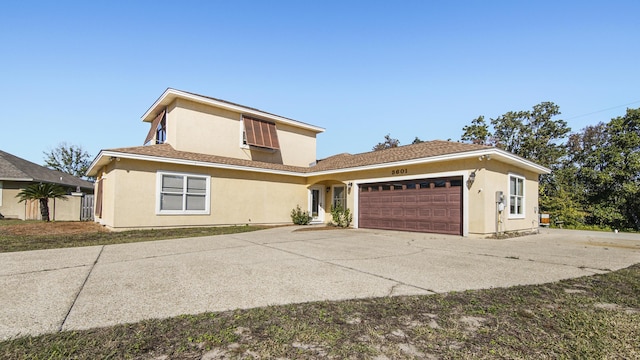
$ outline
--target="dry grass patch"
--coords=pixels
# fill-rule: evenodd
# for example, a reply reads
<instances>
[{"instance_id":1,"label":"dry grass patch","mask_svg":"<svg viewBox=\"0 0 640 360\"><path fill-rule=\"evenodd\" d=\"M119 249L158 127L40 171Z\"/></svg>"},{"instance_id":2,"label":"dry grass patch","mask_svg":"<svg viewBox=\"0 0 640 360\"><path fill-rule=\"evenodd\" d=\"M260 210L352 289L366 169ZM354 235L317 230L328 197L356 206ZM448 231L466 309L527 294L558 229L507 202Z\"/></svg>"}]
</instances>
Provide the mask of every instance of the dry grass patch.
<instances>
[{"instance_id":1,"label":"dry grass patch","mask_svg":"<svg viewBox=\"0 0 640 360\"><path fill-rule=\"evenodd\" d=\"M154 320L84 331L72 331L0 342L0 358L7 359L98 359L273 359L277 358L298 359L549 359L639 359L640 353L640 264L619 271L540 285L461 292L423 296L390 297L332 302L328 301L181 316L162 320Z\"/></svg>"},{"instance_id":2,"label":"dry grass patch","mask_svg":"<svg viewBox=\"0 0 640 360\"><path fill-rule=\"evenodd\" d=\"M4 232L8 235L17 236L40 236L44 234L49 235L55 235L85 234L99 232L105 232L109 231L99 224L92 222L55 222L33 221L26 221L22 222L12 222L3 226L1 225L0 231Z\"/></svg>"},{"instance_id":3,"label":"dry grass patch","mask_svg":"<svg viewBox=\"0 0 640 360\"><path fill-rule=\"evenodd\" d=\"M265 226L249 226L211 227L137 230L112 232L96 223L90 222L50 222L34 221L0 220L0 252L24 251L85 246L105 245L180 238L219 235L253 231L268 228Z\"/></svg>"}]
</instances>

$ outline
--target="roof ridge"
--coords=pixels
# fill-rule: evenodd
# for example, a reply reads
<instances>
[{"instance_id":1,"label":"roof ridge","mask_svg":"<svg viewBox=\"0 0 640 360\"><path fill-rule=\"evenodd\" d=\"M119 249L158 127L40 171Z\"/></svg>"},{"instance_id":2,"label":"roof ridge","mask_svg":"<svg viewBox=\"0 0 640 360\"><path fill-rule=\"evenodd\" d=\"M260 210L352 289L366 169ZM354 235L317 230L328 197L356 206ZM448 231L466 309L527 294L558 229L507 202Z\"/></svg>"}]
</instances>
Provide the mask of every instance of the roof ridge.
<instances>
[{"instance_id":1,"label":"roof ridge","mask_svg":"<svg viewBox=\"0 0 640 360\"><path fill-rule=\"evenodd\" d=\"M0 157L20 173L7 171L7 167L0 168L0 178L35 181L54 183L69 186L80 186L86 188L93 188L93 183L67 173L48 168L4 151L0 150ZM6 171L3 176L2 170Z\"/></svg>"},{"instance_id":2,"label":"roof ridge","mask_svg":"<svg viewBox=\"0 0 640 360\"><path fill-rule=\"evenodd\" d=\"M205 98L216 101L222 102L231 105L237 106L251 110L274 116L285 119L311 126L316 126L298 120L280 115L253 107L248 106L238 103L230 101L223 99L213 97L192 92L169 87L167 90L173 90L183 92L188 94Z\"/></svg>"}]
</instances>

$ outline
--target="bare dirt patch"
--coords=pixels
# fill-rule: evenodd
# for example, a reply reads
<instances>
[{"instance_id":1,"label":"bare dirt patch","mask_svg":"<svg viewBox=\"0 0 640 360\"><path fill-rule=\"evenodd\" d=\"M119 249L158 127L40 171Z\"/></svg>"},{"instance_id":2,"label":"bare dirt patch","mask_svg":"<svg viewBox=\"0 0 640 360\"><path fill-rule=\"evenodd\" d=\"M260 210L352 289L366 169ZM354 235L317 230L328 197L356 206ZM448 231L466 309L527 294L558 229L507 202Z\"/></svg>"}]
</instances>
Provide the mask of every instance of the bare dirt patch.
<instances>
[{"instance_id":1,"label":"bare dirt patch","mask_svg":"<svg viewBox=\"0 0 640 360\"><path fill-rule=\"evenodd\" d=\"M7 225L2 227L2 231L7 233L8 235L23 236L52 235L62 235L83 234L109 231L102 226L93 222L46 222L29 222Z\"/></svg>"}]
</instances>

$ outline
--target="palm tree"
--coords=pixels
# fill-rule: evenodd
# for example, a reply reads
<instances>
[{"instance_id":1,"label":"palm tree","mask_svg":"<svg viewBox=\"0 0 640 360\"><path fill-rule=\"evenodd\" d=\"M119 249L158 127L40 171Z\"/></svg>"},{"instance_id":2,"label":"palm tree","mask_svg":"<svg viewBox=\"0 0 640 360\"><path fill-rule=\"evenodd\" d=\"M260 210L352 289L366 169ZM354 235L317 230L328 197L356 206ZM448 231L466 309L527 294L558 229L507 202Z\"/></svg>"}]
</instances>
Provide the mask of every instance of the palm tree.
<instances>
[{"instance_id":1,"label":"palm tree","mask_svg":"<svg viewBox=\"0 0 640 360\"><path fill-rule=\"evenodd\" d=\"M61 186L57 184L45 183L35 183L29 185L18 193L15 197L19 198L19 202L30 200L39 200L42 220L50 221L49 212L48 200L57 198L66 200L66 190Z\"/></svg>"}]
</instances>

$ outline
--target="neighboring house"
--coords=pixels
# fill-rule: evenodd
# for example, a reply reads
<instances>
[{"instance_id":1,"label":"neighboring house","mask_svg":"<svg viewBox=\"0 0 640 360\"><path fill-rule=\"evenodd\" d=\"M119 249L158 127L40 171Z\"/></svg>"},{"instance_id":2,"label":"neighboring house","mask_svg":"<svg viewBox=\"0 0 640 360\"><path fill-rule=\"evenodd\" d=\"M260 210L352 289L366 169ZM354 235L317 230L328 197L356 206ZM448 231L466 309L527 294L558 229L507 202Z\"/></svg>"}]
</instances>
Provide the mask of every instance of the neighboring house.
<instances>
[{"instance_id":1,"label":"neighboring house","mask_svg":"<svg viewBox=\"0 0 640 360\"><path fill-rule=\"evenodd\" d=\"M347 206L354 214L353 226L360 228L390 229L462 235L487 235L500 231L527 231L538 227L538 176L550 172L546 168L497 148L446 141L434 141L360 154L340 154L316 161L316 135L325 130L319 127L244 106L179 90L167 89L141 118L151 125L143 146L104 150L93 160L88 175L96 177L96 221L112 229L245 224L291 224L290 211L298 205L310 211L316 224L331 221L330 209L339 204ZM502 192L503 197L497 200L497 192Z\"/></svg>"},{"instance_id":2,"label":"neighboring house","mask_svg":"<svg viewBox=\"0 0 640 360\"><path fill-rule=\"evenodd\" d=\"M84 195L93 194L94 184L71 175L44 167L0 150L0 217L27 220L41 220L39 201L32 201L20 202L16 195L28 185L35 183L49 183L58 184L68 189L68 195L65 200L61 199L50 199L49 204L51 220L68 221L81 220L82 207Z\"/></svg>"}]
</instances>

